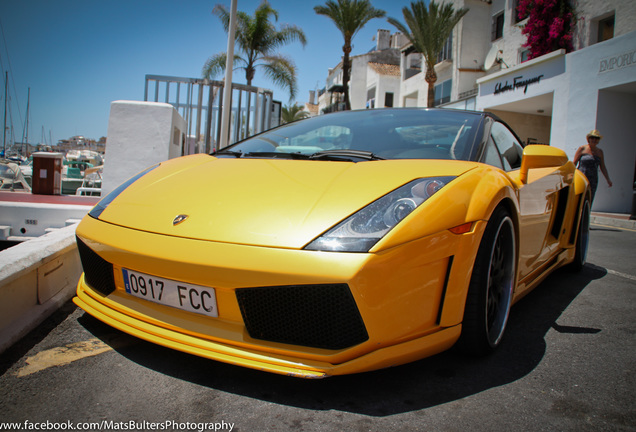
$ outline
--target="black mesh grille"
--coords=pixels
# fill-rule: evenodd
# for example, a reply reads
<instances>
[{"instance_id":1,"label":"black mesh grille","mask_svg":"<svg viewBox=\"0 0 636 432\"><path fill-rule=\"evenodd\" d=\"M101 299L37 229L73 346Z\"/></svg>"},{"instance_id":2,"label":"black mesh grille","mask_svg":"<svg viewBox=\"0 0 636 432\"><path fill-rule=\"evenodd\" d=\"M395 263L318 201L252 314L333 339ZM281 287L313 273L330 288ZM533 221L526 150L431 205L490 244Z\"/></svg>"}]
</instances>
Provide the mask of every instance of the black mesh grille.
<instances>
[{"instance_id":1,"label":"black mesh grille","mask_svg":"<svg viewBox=\"0 0 636 432\"><path fill-rule=\"evenodd\" d=\"M115 289L113 266L102 258L77 237L76 237L78 249L85 275L85 280L88 285L102 294L106 296L113 292Z\"/></svg>"},{"instance_id":2,"label":"black mesh grille","mask_svg":"<svg viewBox=\"0 0 636 432\"><path fill-rule=\"evenodd\" d=\"M328 284L326 285L311 285L249 288L237 289L236 293L241 312L248 332L252 338L276 342L326 349L343 349L368 340L368 334L349 288L346 284Z\"/></svg>"}]
</instances>

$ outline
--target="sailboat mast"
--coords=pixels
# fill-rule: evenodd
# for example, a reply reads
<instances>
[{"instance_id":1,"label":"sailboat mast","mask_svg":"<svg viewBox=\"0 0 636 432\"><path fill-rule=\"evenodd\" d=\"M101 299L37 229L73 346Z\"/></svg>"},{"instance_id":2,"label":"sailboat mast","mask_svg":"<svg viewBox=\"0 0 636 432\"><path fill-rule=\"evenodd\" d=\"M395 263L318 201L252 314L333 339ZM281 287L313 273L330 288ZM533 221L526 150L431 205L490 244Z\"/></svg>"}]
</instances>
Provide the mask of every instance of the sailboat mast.
<instances>
[{"instance_id":1,"label":"sailboat mast","mask_svg":"<svg viewBox=\"0 0 636 432\"><path fill-rule=\"evenodd\" d=\"M8 82L8 71L5 71L5 101L4 118L3 139L3 156L6 156L6 137L7 125L6 127L7 119L7 104Z\"/></svg>"},{"instance_id":2,"label":"sailboat mast","mask_svg":"<svg viewBox=\"0 0 636 432\"><path fill-rule=\"evenodd\" d=\"M23 140L25 143L25 149L23 154L26 156L26 154L28 151L28 143L29 123L29 119L30 99L30 86L28 89L27 107L26 110L26 122L25 139Z\"/></svg>"}]
</instances>

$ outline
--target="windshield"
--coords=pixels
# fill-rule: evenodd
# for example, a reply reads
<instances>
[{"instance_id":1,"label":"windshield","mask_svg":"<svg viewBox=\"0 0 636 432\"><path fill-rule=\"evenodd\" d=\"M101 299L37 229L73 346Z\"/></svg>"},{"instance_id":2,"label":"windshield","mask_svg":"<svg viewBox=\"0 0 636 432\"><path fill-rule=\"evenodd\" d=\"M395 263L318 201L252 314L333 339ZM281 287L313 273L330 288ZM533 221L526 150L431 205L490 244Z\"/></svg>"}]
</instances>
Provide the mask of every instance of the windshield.
<instances>
[{"instance_id":1,"label":"windshield","mask_svg":"<svg viewBox=\"0 0 636 432\"><path fill-rule=\"evenodd\" d=\"M354 160L359 159L451 159L466 160L470 157L481 118L479 113L449 110L402 109L380 109L343 112L323 115L281 126L216 152L217 156L236 157L285 157L322 159L327 158Z\"/></svg>"}]
</instances>

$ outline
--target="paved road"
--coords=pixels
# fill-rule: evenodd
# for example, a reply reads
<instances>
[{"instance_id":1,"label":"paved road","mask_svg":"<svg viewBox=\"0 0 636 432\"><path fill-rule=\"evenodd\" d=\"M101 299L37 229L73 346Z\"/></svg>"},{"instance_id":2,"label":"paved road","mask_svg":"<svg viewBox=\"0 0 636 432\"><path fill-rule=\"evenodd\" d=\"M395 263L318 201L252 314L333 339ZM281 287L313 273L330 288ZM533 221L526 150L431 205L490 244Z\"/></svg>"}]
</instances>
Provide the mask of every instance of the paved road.
<instances>
[{"instance_id":1,"label":"paved road","mask_svg":"<svg viewBox=\"0 0 636 432\"><path fill-rule=\"evenodd\" d=\"M578 275L559 270L514 307L505 343L494 355L480 360L467 359L450 352L401 367L364 374L310 381L263 373L222 364L158 347L118 332L76 309L71 303L0 358L0 422L28 422L63 425L106 421L92 430L140 429L175 430L203 430L217 426L218 430L251 431L483 431L517 430L542 431L636 431L636 309L636 231L595 225L591 234L591 248L586 267Z\"/></svg>"}]
</instances>

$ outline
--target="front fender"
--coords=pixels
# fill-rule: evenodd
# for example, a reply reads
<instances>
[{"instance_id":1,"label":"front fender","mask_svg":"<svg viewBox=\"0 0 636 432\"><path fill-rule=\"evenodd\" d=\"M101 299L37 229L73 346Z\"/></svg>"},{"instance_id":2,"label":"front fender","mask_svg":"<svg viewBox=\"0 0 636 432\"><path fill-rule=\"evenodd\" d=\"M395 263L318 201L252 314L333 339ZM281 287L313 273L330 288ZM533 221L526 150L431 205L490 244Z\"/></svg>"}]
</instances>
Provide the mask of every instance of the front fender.
<instances>
[{"instance_id":1,"label":"front fender","mask_svg":"<svg viewBox=\"0 0 636 432\"><path fill-rule=\"evenodd\" d=\"M492 214L498 206L505 205L510 213L516 228L518 227L519 204L514 183L507 174L500 170L486 166L482 169L470 174L475 176L475 186L467 209L466 220L474 222L473 232L463 235L462 244L454 258L452 268L450 269L445 303L440 323L444 327L451 327L462 322L469 285L477 252L487 224Z\"/></svg>"}]
</instances>

